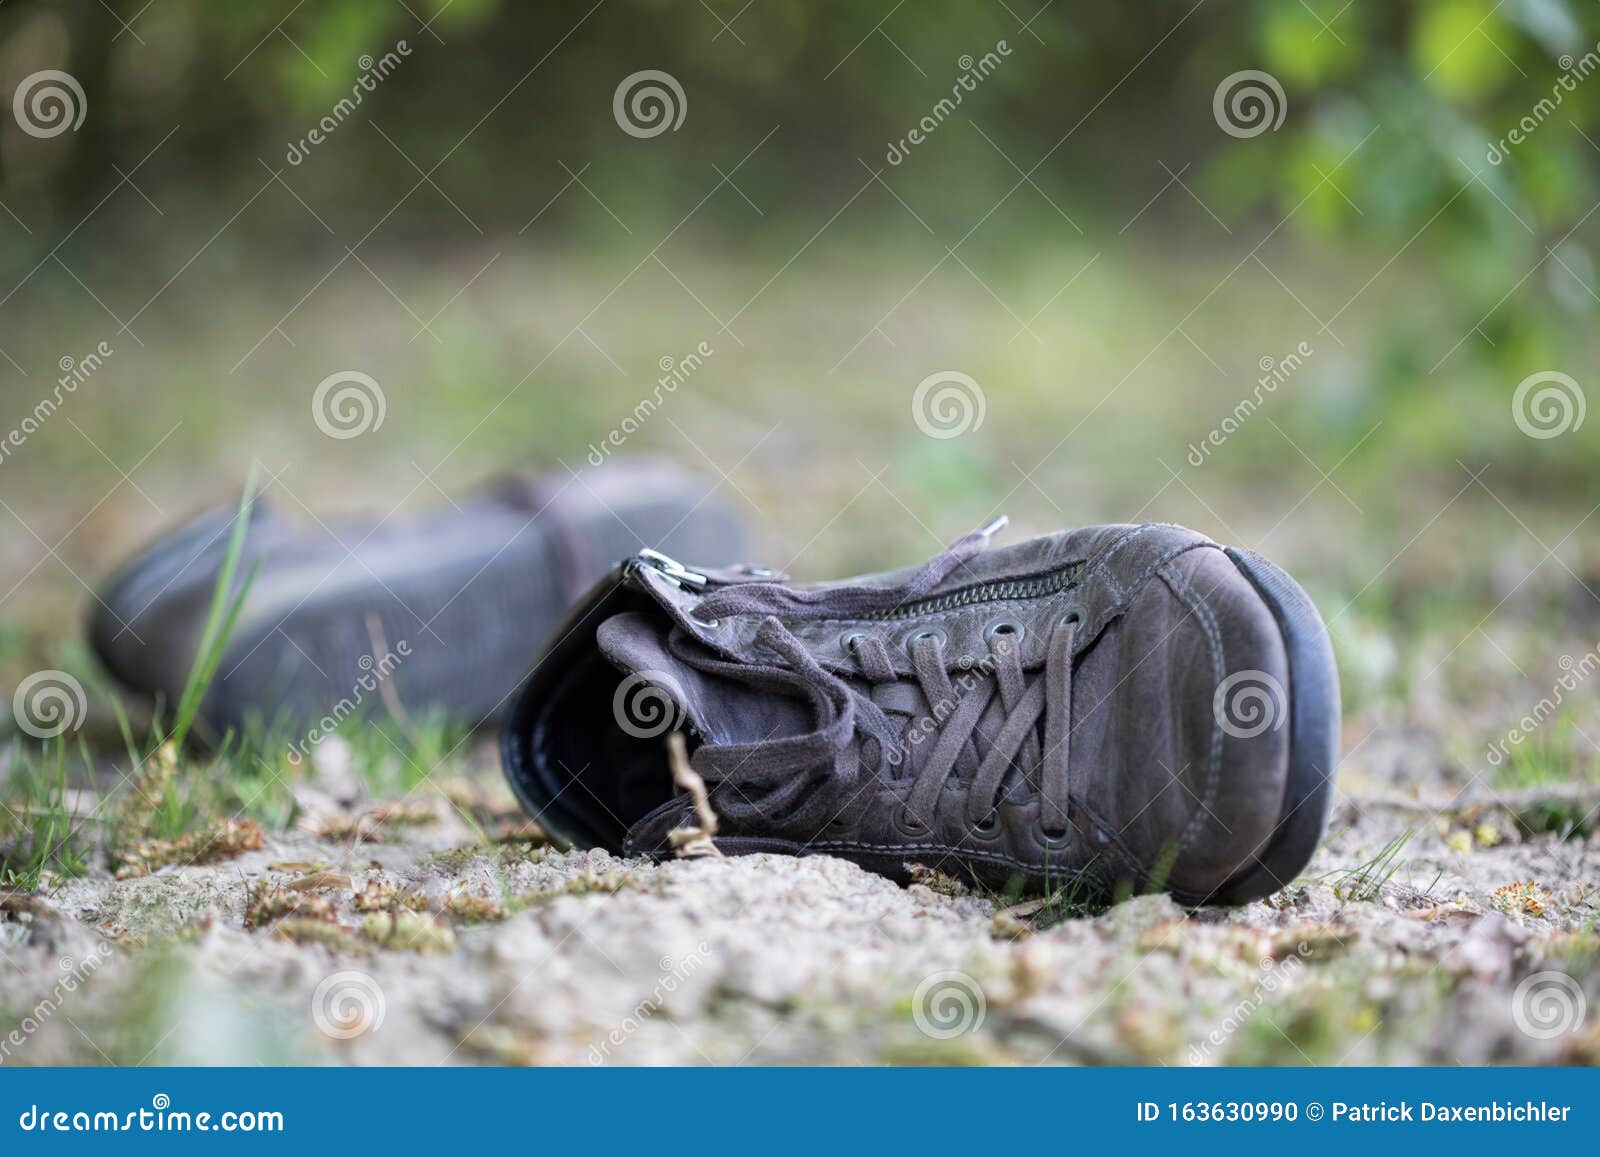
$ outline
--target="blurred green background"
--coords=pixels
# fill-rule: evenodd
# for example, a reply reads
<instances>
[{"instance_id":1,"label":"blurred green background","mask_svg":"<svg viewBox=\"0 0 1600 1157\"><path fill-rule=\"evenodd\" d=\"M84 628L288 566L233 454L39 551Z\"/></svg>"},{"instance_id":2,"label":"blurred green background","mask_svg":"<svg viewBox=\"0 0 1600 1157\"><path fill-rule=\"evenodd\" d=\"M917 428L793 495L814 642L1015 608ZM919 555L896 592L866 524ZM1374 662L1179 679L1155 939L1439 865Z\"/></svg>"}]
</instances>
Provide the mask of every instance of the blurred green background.
<instances>
[{"instance_id":1,"label":"blurred green background","mask_svg":"<svg viewBox=\"0 0 1600 1157\"><path fill-rule=\"evenodd\" d=\"M82 126L45 138L23 131L13 106L0 126L0 435L103 340L115 351L0 466L0 658L10 675L55 660L98 582L120 556L173 519L232 496L252 460L267 471L267 501L297 511L422 509L503 468L576 468L654 392L663 359L715 351L625 442L686 460L761 525L769 561L808 578L916 561L999 509L1024 533L1095 521L1174 519L1278 557L1306 581L1333 622L1353 708L1394 698L1465 735L1505 726L1473 696L1505 679L1545 686L1550 649L1596 635L1600 420L1577 421L1592 386L1600 166L1600 6L1586 0L979 2L702 1L515 4L498 0L154 0L14 0L0 8L0 88L9 97L42 69L69 72L85 94ZM382 384L384 423L351 439L326 438L312 420L314 387L348 369ZM625 131L613 108L619 85L643 69L669 74L681 91L681 124L651 136ZM957 437L928 437L912 408L918 383L947 370L970 377L983 402ZM1555 437L1529 436L1513 409L1519 382L1553 372L1569 379ZM1263 95L1264 110L1231 102L1241 85Z\"/></svg>"}]
</instances>

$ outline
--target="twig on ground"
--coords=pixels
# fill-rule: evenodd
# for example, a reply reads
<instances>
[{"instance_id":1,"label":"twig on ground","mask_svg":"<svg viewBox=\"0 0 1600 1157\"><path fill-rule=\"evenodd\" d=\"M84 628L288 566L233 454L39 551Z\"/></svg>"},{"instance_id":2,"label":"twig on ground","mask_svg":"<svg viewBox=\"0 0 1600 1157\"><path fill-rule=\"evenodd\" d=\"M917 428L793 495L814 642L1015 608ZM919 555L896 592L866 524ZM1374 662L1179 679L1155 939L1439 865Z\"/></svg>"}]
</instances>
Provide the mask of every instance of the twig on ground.
<instances>
[{"instance_id":1,"label":"twig on ground","mask_svg":"<svg viewBox=\"0 0 1600 1157\"><path fill-rule=\"evenodd\" d=\"M686 826L669 831L669 839L678 857L683 858L724 856L713 840L718 824L717 818L711 806L705 782L689 765L685 743L681 733L673 732L667 736L668 761L675 783L690 795L698 821L698 826Z\"/></svg>"}]
</instances>

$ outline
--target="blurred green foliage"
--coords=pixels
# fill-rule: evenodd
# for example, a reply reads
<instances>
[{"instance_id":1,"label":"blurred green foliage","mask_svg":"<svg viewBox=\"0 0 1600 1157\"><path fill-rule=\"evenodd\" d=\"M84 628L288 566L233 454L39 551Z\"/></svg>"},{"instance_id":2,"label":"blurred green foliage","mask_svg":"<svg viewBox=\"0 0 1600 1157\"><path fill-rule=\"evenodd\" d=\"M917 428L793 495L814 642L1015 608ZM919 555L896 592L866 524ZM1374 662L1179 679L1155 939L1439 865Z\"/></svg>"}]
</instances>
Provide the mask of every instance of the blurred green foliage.
<instances>
[{"instance_id":1,"label":"blurred green foliage","mask_svg":"<svg viewBox=\"0 0 1600 1157\"><path fill-rule=\"evenodd\" d=\"M0 121L0 174L5 203L36 227L27 239L10 235L0 261L14 282L156 147L161 154L139 178L163 183L158 202L189 202L199 231L207 234L279 171L296 196L264 198L232 229L287 257L330 245L323 217L345 238L381 226L384 245L447 248L454 240L520 232L539 214L542 242L641 253L729 176L763 215L696 238L708 256L793 254L878 169L945 246L985 222L985 244L1027 256L1084 240L1018 179L1022 172L1098 246L1178 172L1221 226L1189 205L1178 249L1198 244L1242 251L1267 236L1312 254L1305 267L1331 277L1347 254L1354 288L1389 271L1384 300L1401 303L1361 337L1354 383L1284 420L1359 435L1381 416L1386 428L1360 454L1402 453L1449 464L1461 453L1497 452L1507 474L1536 469L1543 487L1593 480L1585 441L1533 444L1507 423L1475 429L1432 393L1492 382L1496 405L1530 371L1590 363L1600 166L1600 5L1590 0L1131 0L1115 4L931 0L900 6L839 0L620 0L519 4L504 0L159 0L13 0L0 9L0 76L5 92L38 67L64 67L83 83L93 113L81 131L38 142ZM688 117L669 140L642 142L617 130L611 100L621 79L644 68L670 72L687 93ZM966 55L980 57L1004 39L1012 51L962 112L983 134L949 128L897 166L884 153L951 91ZM1285 94L1282 126L1244 140L1221 130L1213 110L1219 84L1244 69L1268 72ZM410 52L330 139L291 164L290 148L353 90L366 57L380 57L404 39ZM874 263L909 220L894 200L878 196L840 219L828 240L864 238L863 263ZM605 196L560 196L574 173ZM1318 303L1335 333L1343 319Z\"/></svg>"},{"instance_id":2,"label":"blurred green foliage","mask_svg":"<svg viewBox=\"0 0 1600 1157\"><path fill-rule=\"evenodd\" d=\"M930 0L892 12L843 0L761 0L744 8L651 0L526 4L497 0L325 0L303 5L236 0L15 0L0 13L8 91L24 67L63 66L83 83L97 116L53 150L6 150L6 183L85 201L117 177L95 154L135 160L181 122L180 149L207 181L230 171L247 183L353 87L362 60L407 40L414 53L363 109L425 169L447 155L451 188L471 188L485 212L522 207L518 190L542 187L555 156L625 164L646 178L700 189L708 162L728 168L776 124L785 130L784 163L857 179L856 156L876 161L960 74L952 48L978 56L1005 38L1013 52L988 84L998 98L983 114L1024 168L1054 144L1050 188L1081 204L1117 194L1150 156L1196 162L1229 213L1286 212L1309 197L1294 226L1316 234L1351 232L1404 241L1455 191L1446 232L1430 232L1430 244L1449 251L1465 235L1482 246L1475 260L1500 263L1567 232L1595 196L1594 147L1563 125L1532 134L1499 168L1486 163L1488 148L1554 89L1559 76L1600 41L1600 10L1579 0L1215 0L1136 0L1116 5L1053 2L1026 23L1008 5ZM688 90L693 116L668 157L627 148L611 121L611 92L623 75L645 67L670 71ZM1287 92L1284 128L1241 150L1212 123L1212 94L1221 78L1246 67L1269 71ZM338 163L409 182L416 171L382 136L363 130ZM1580 83L1554 113L1590 133L1600 94ZM987 208L987 189L948 189L957 208ZM339 173L307 168L308 181L336 189ZM60 164L68 150L88 155L84 164ZM752 175L775 186L782 172ZM387 185L364 180L365 196Z\"/></svg>"},{"instance_id":3,"label":"blurred green foliage","mask_svg":"<svg viewBox=\"0 0 1600 1157\"><path fill-rule=\"evenodd\" d=\"M1115 5L1050 3L1027 24L1008 5L932 0L899 10L874 34L881 11L846 0L762 0L747 7L711 3L725 27L696 5L655 0L530 4L493 0L325 0L300 6L239 0L19 0L0 11L5 87L49 59L83 83L97 116L47 149L10 139L0 158L13 194L59 207L63 224L118 179L104 157L131 166L179 123L185 130L169 144L203 184L260 182L259 158L283 168L286 149L353 88L366 58L407 40L413 55L365 101L362 116L384 129L344 128L336 162L313 155L294 175L312 205L406 187L442 160L437 178L481 225L520 228L557 171L556 162L626 171L640 199L668 205L703 191L713 163L726 171L778 124L785 140L742 177L755 189L859 180L858 157L880 167L886 143L901 136L960 73L951 46L978 56L1006 38L1013 52L985 88L988 129L1024 169L1055 146L1038 179L1067 203L1090 207L1139 191L1155 159L1198 167L1206 197L1225 219L1293 212L1292 229L1321 240L1354 236L1396 246L1433 221L1420 243L1446 263L1441 284L1463 312L1482 314L1551 247L1561 259L1545 299L1558 310L1586 312L1594 303L1593 263L1582 237L1569 236L1596 200L1594 126L1600 86L1579 82L1544 125L1495 166L1487 154L1600 39L1600 7L1577 0L1304 0L1137 0ZM670 151L629 149L611 121L611 92L623 75L648 67L672 72L688 91L692 115ZM1287 92L1285 124L1241 149L1212 122L1212 95L1221 78L1246 67L1269 71ZM1014 181L1009 167L986 163L943 187L942 216L963 229ZM590 215L596 207L575 202L556 211ZM352 166L370 178L349 189Z\"/></svg>"}]
</instances>

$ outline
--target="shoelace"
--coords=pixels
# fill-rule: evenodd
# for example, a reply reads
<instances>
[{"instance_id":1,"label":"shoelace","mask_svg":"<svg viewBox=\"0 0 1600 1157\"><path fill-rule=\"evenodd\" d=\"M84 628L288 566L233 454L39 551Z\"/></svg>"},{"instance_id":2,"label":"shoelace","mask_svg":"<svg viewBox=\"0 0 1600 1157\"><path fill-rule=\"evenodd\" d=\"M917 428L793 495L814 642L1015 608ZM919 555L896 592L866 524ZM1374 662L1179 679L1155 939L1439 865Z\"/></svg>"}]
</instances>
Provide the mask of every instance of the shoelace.
<instances>
[{"instance_id":1,"label":"shoelace","mask_svg":"<svg viewBox=\"0 0 1600 1157\"><path fill-rule=\"evenodd\" d=\"M803 735L738 744L704 744L691 761L706 782L736 787L718 802L726 820L780 821L818 833L831 822L857 814L872 802L871 785L860 782L864 754L874 770L907 762L915 769L899 826L909 834L931 831L939 797L952 772L969 783L966 822L980 836L998 831L995 809L1008 770L1015 766L1031 781L1041 800L1041 822L1047 842L1062 838L1068 827L1072 662L1078 622L1069 616L1056 624L1048 641L1044 675L1028 684L1015 640L1009 634L990 634L988 661L961 677L965 690L958 692L946 669L942 639L929 631L910 645L915 690L894 671L884 640L868 631L856 634L852 649L869 692L822 668L777 615L792 619L855 618L921 598L984 549L1000 522L965 536L896 586L799 591L777 584L753 583L718 591L700 602L695 615L706 620L740 614L762 614L754 641L780 656L784 664L737 664L682 645L673 647L679 658L703 671L808 700L816 711L818 729ZM998 692L1004 719L996 734L986 734L978 723ZM1042 746L1036 732L1041 716L1045 725ZM907 718L898 730L890 714Z\"/></svg>"}]
</instances>

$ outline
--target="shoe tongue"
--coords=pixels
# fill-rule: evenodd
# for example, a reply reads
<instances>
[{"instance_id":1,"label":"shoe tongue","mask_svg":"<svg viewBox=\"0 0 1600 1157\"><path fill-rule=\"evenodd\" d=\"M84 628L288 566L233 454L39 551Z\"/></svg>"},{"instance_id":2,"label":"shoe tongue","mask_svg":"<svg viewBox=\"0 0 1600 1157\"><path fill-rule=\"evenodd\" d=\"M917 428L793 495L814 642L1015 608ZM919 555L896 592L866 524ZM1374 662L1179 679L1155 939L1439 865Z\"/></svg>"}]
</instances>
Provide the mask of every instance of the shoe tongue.
<instances>
[{"instance_id":1,"label":"shoe tongue","mask_svg":"<svg viewBox=\"0 0 1600 1157\"><path fill-rule=\"evenodd\" d=\"M749 743L803 734L814 727L810 706L798 700L753 688L735 679L705 673L668 651L666 639L673 626L663 617L644 612L627 612L607 618L596 630L597 645L606 658L628 675L614 692L613 711L623 730L664 733L668 714L682 717L697 734L713 743ZM675 709L669 712L663 694Z\"/></svg>"}]
</instances>

